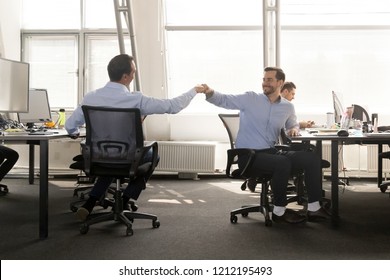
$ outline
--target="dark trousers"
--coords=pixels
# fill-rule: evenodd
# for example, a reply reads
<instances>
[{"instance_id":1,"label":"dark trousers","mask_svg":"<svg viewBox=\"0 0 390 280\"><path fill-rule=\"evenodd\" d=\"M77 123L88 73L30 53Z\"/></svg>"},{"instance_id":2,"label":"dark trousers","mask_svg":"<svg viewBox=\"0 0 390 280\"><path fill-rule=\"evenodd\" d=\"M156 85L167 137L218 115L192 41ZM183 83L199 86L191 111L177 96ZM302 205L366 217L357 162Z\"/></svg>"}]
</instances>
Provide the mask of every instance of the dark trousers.
<instances>
[{"instance_id":1,"label":"dark trousers","mask_svg":"<svg viewBox=\"0 0 390 280\"><path fill-rule=\"evenodd\" d=\"M0 181L4 178L7 173L11 170L17 161L19 157L19 154L14 150L4 146L0 145Z\"/></svg>"},{"instance_id":2,"label":"dark trousers","mask_svg":"<svg viewBox=\"0 0 390 280\"><path fill-rule=\"evenodd\" d=\"M271 148L272 149L257 150L253 163L247 172L251 177L256 178L262 172L272 172L272 178L271 185L273 193L275 206L287 206L287 189L288 181L292 174L300 169L304 171L305 184L307 189L309 203L321 200L322 195L321 182L321 158L315 153L307 151L278 151L277 149ZM248 158L244 156L239 158L239 168L241 169L246 163Z\"/></svg>"},{"instance_id":3,"label":"dark trousers","mask_svg":"<svg viewBox=\"0 0 390 280\"><path fill-rule=\"evenodd\" d=\"M132 199L137 200L145 186L146 182L148 181L152 174L154 170L150 170L144 177L138 177L134 180L130 181L123 194L128 197ZM114 178L110 177L98 177L96 182L89 195L98 198L103 196L110 185L113 182ZM151 148L145 155L143 160L140 164L152 161L153 154Z\"/></svg>"}]
</instances>

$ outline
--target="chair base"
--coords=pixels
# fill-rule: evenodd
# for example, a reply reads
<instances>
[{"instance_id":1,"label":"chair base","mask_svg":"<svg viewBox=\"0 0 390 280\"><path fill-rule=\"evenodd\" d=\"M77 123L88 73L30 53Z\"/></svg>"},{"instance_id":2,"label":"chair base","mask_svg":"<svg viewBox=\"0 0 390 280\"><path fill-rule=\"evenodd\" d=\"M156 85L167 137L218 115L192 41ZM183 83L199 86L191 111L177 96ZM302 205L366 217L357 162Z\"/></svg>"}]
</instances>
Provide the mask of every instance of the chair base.
<instances>
[{"instance_id":1,"label":"chair base","mask_svg":"<svg viewBox=\"0 0 390 280\"><path fill-rule=\"evenodd\" d=\"M258 180L258 183L261 183L261 187L260 198L259 204L255 205L245 205L240 208L231 211L230 214L230 219L231 223L235 224L238 220L237 215L241 214L243 218L244 217L247 217L249 213L262 213L265 219L265 226L272 226L272 221L270 217L270 212L271 207L269 201L269 196L268 189L269 187L268 182L269 178L265 177L260 179L262 180Z\"/></svg>"},{"instance_id":2,"label":"chair base","mask_svg":"<svg viewBox=\"0 0 390 280\"><path fill-rule=\"evenodd\" d=\"M132 223L136 219L147 219L152 220L152 224L153 228L157 228L161 225L156 215L151 214L134 212L122 209L122 193L119 187L115 190L114 199L115 203L111 212L107 213L98 213L93 215L93 217L84 222L80 227L80 234L85 234L89 231L89 226L98 223L107 221L111 221L111 220L119 222L126 226L126 236L133 235Z\"/></svg>"},{"instance_id":3,"label":"chair base","mask_svg":"<svg viewBox=\"0 0 390 280\"><path fill-rule=\"evenodd\" d=\"M265 226L272 226L272 221L270 217L270 213L269 209L265 206L257 205L247 205L246 206L242 206L242 207L231 211L230 214L230 219L231 223L237 223L238 218L237 217L238 213L242 215L242 217L247 217L249 213L252 213L257 212L262 213L265 219Z\"/></svg>"},{"instance_id":4,"label":"chair base","mask_svg":"<svg viewBox=\"0 0 390 280\"><path fill-rule=\"evenodd\" d=\"M389 185L390 187L390 181L386 181L384 182L381 184L380 184L379 188L382 193L385 193L388 188Z\"/></svg>"}]
</instances>

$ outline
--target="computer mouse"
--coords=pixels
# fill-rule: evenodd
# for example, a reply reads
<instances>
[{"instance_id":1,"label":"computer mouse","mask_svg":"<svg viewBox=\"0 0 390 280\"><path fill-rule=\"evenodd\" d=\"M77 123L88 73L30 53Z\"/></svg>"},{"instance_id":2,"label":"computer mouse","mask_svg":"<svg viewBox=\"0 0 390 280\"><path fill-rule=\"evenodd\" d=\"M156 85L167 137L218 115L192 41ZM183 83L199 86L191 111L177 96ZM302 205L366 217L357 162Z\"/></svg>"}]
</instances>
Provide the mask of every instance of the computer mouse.
<instances>
[{"instance_id":1,"label":"computer mouse","mask_svg":"<svg viewBox=\"0 0 390 280\"><path fill-rule=\"evenodd\" d=\"M349 136L349 134L347 130L344 130L342 129L338 131L337 134L339 136L344 137Z\"/></svg>"}]
</instances>

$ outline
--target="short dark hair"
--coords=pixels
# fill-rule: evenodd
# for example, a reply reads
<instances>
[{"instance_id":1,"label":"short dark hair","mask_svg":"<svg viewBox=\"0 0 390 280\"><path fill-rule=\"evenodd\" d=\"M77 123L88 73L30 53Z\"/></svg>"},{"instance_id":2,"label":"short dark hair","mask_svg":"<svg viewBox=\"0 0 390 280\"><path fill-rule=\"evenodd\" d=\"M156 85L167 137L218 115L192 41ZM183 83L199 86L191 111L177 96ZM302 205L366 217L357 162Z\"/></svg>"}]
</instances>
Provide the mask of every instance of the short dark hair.
<instances>
[{"instance_id":1,"label":"short dark hair","mask_svg":"<svg viewBox=\"0 0 390 280\"><path fill-rule=\"evenodd\" d=\"M108 74L110 79L110 81L118 81L122 79L123 74L130 74L132 69L131 68L133 57L129 55L125 54L120 54L111 59L107 67Z\"/></svg>"},{"instance_id":2,"label":"short dark hair","mask_svg":"<svg viewBox=\"0 0 390 280\"><path fill-rule=\"evenodd\" d=\"M296 89L296 87L294 83L290 81L286 81L282 87L281 91L285 90L286 88L289 92L293 89Z\"/></svg>"},{"instance_id":3,"label":"short dark hair","mask_svg":"<svg viewBox=\"0 0 390 280\"><path fill-rule=\"evenodd\" d=\"M281 68L277 67L267 67L263 70L265 71L263 72L276 71L276 76L275 76L277 80L282 80L284 83L285 79L285 74Z\"/></svg>"}]
</instances>

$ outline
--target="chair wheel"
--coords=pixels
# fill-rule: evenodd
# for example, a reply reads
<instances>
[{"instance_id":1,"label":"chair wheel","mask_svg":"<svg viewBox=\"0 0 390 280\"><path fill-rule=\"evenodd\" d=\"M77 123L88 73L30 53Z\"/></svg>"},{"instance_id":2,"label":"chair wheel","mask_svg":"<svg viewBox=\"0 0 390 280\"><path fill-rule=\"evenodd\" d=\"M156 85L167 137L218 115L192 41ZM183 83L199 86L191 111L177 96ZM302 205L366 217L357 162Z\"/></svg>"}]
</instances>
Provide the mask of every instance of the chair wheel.
<instances>
[{"instance_id":1,"label":"chair wheel","mask_svg":"<svg viewBox=\"0 0 390 280\"><path fill-rule=\"evenodd\" d=\"M80 228L80 232L81 234L85 234L87 233L89 229L89 225L85 223L81 225Z\"/></svg>"},{"instance_id":2,"label":"chair wheel","mask_svg":"<svg viewBox=\"0 0 390 280\"><path fill-rule=\"evenodd\" d=\"M268 219L266 220L265 221L265 226L267 227L271 227L272 225L272 220Z\"/></svg>"},{"instance_id":3,"label":"chair wheel","mask_svg":"<svg viewBox=\"0 0 390 280\"><path fill-rule=\"evenodd\" d=\"M77 212L78 209L79 208L73 205L71 205L70 210L73 212Z\"/></svg>"},{"instance_id":4,"label":"chair wheel","mask_svg":"<svg viewBox=\"0 0 390 280\"><path fill-rule=\"evenodd\" d=\"M230 217L230 222L234 224L237 223L237 219L238 220L237 216L233 215Z\"/></svg>"},{"instance_id":5,"label":"chair wheel","mask_svg":"<svg viewBox=\"0 0 390 280\"><path fill-rule=\"evenodd\" d=\"M1 185L0 187L0 191L1 195L6 195L9 191L7 186L5 185Z\"/></svg>"},{"instance_id":6,"label":"chair wheel","mask_svg":"<svg viewBox=\"0 0 390 280\"><path fill-rule=\"evenodd\" d=\"M127 227L126 231L126 235L128 236L132 236L134 233L134 232L131 225Z\"/></svg>"},{"instance_id":7,"label":"chair wheel","mask_svg":"<svg viewBox=\"0 0 390 280\"><path fill-rule=\"evenodd\" d=\"M155 220L154 222L153 220L152 226L153 224L153 228L159 228L160 227L160 223L159 220Z\"/></svg>"},{"instance_id":8,"label":"chair wheel","mask_svg":"<svg viewBox=\"0 0 390 280\"><path fill-rule=\"evenodd\" d=\"M385 193L388 187L386 186L380 186L380 191L383 193Z\"/></svg>"},{"instance_id":9,"label":"chair wheel","mask_svg":"<svg viewBox=\"0 0 390 280\"><path fill-rule=\"evenodd\" d=\"M246 181L241 185L241 189L242 191L246 190L247 184L246 186Z\"/></svg>"}]
</instances>

